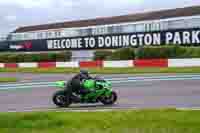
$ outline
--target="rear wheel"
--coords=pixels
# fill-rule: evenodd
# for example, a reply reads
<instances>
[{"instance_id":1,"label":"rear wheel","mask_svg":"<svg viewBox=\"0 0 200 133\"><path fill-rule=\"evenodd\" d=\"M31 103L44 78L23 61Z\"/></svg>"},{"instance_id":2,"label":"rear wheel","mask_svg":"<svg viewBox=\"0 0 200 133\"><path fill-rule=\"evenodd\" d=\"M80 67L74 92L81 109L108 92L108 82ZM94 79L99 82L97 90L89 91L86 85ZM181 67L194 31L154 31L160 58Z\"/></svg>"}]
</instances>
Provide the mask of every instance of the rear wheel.
<instances>
[{"instance_id":1,"label":"rear wheel","mask_svg":"<svg viewBox=\"0 0 200 133\"><path fill-rule=\"evenodd\" d=\"M71 103L70 99L65 96L65 91L61 90L62 91L57 91L53 96L53 100L54 104L55 104L59 107L68 107Z\"/></svg>"},{"instance_id":2,"label":"rear wheel","mask_svg":"<svg viewBox=\"0 0 200 133\"><path fill-rule=\"evenodd\" d=\"M113 91L111 95L108 97L103 97L101 100L101 102L105 105L110 105L114 104L117 100L117 93Z\"/></svg>"}]
</instances>

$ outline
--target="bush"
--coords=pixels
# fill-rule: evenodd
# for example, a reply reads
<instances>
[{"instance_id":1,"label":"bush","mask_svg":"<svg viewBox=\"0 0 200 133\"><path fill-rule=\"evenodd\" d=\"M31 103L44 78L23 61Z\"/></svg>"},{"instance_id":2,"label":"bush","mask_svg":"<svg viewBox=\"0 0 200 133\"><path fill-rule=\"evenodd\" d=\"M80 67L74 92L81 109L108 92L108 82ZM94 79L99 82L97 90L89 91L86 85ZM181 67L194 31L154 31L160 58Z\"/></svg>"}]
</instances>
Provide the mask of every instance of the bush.
<instances>
[{"instance_id":1,"label":"bush","mask_svg":"<svg viewBox=\"0 0 200 133\"><path fill-rule=\"evenodd\" d=\"M99 50L94 53L94 60L131 60L135 59L135 57L138 59L149 59L170 58L200 58L200 47L186 47L175 45L169 45L171 46L149 47L144 47L135 49L133 48L124 48L118 49L113 52L110 50ZM22 62L53 62L58 61L62 62L66 61L70 61L72 56L72 53L68 51L61 51L63 52L53 53L54 52L46 53L33 53L29 54L23 53L4 53L0 54L0 62L10 63L13 62L17 62L15 63Z\"/></svg>"},{"instance_id":2,"label":"bush","mask_svg":"<svg viewBox=\"0 0 200 133\"><path fill-rule=\"evenodd\" d=\"M19 57L15 54L10 54L9 56L8 54L7 61L8 62L17 62L17 57Z\"/></svg>"},{"instance_id":3,"label":"bush","mask_svg":"<svg viewBox=\"0 0 200 133\"><path fill-rule=\"evenodd\" d=\"M133 60L135 57L135 53L133 48L122 48L120 49L119 49L112 53L113 54L109 56L105 59L108 60Z\"/></svg>"},{"instance_id":4,"label":"bush","mask_svg":"<svg viewBox=\"0 0 200 133\"><path fill-rule=\"evenodd\" d=\"M6 62L8 59L8 55L10 54L0 54L0 62Z\"/></svg>"},{"instance_id":5,"label":"bush","mask_svg":"<svg viewBox=\"0 0 200 133\"><path fill-rule=\"evenodd\" d=\"M185 47L177 45L167 45L169 46L152 47L154 46L143 47L135 49L131 48L123 48L119 49L114 52L108 51L97 51L96 50L94 59L97 60L97 59L104 60L131 60L136 58L139 59L157 59L164 58L162 59L171 58L200 58L200 47Z\"/></svg>"},{"instance_id":6,"label":"bush","mask_svg":"<svg viewBox=\"0 0 200 133\"><path fill-rule=\"evenodd\" d=\"M64 59L63 57L64 61L70 61L72 57L72 52L66 51L61 54L62 55L63 53L64 57Z\"/></svg>"},{"instance_id":7,"label":"bush","mask_svg":"<svg viewBox=\"0 0 200 133\"><path fill-rule=\"evenodd\" d=\"M112 51L98 50L99 51L95 51L94 56L94 58L92 59L97 60L105 60L107 57L112 55Z\"/></svg>"},{"instance_id":8,"label":"bush","mask_svg":"<svg viewBox=\"0 0 200 133\"><path fill-rule=\"evenodd\" d=\"M120 48L122 49L118 49L113 52L111 51L106 51L100 50L102 51L96 51L94 55L94 58L92 59L97 60L125 60L134 59L135 55L134 50L133 48Z\"/></svg>"},{"instance_id":9,"label":"bush","mask_svg":"<svg viewBox=\"0 0 200 133\"><path fill-rule=\"evenodd\" d=\"M138 49L137 56L137 58L142 59L152 59L163 58L167 58L168 56L169 53L170 55L170 50L166 48L155 48L148 47L144 48Z\"/></svg>"},{"instance_id":10,"label":"bush","mask_svg":"<svg viewBox=\"0 0 200 133\"><path fill-rule=\"evenodd\" d=\"M48 61L46 62L56 61L56 58L55 54L57 53L41 53L39 56L40 60L39 58L39 61ZM63 60L64 60L64 59L63 58Z\"/></svg>"},{"instance_id":11,"label":"bush","mask_svg":"<svg viewBox=\"0 0 200 133\"><path fill-rule=\"evenodd\" d=\"M177 46L171 46L155 47L145 47L138 49L137 56L137 58L142 59L150 59L167 58L199 58L200 56L200 48L198 47L185 47L179 46L175 45Z\"/></svg>"},{"instance_id":12,"label":"bush","mask_svg":"<svg viewBox=\"0 0 200 133\"><path fill-rule=\"evenodd\" d=\"M0 54L0 62L8 63L17 62L15 63L24 62L47 62L64 61L69 61L71 60L71 56L72 56L71 52L67 51L63 52L55 53L34 53L30 54L20 53L12 53Z\"/></svg>"},{"instance_id":13,"label":"bush","mask_svg":"<svg viewBox=\"0 0 200 133\"><path fill-rule=\"evenodd\" d=\"M24 54L23 60L24 58L23 62L34 62L35 59L37 59L36 54Z\"/></svg>"}]
</instances>

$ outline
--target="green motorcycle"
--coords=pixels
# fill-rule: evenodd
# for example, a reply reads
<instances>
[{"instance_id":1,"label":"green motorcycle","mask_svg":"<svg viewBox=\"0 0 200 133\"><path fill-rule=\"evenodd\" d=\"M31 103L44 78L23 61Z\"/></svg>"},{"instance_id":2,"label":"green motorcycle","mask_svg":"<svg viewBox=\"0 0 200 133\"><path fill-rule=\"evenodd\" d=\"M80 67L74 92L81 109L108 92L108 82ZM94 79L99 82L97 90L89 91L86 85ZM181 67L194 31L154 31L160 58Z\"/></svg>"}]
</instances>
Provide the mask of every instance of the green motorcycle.
<instances>
[{"instance_id":1,"label":"green motorcycle","mask_svg":"<svg viewBox=\"0 0 200 133\"><path fill-rule=\"evenodd\" d=\"M87 94L77 94L73 92L67 92L65 88L66 88L67 84L65 81L58 81L55 83L57 87L64 89L56 92L53 96L53 102L59 107L67 107L71 104L76 103L86 103L84 104L93 103L98 103L100 102L104 104L105 105L110 105L114 104L117 100L117 94L116 92L112 90L112 86L111 82L98 78L93 78L95 79L85 80L81 83L84 88L89 90Z\"/></svg>"}]
</instances>

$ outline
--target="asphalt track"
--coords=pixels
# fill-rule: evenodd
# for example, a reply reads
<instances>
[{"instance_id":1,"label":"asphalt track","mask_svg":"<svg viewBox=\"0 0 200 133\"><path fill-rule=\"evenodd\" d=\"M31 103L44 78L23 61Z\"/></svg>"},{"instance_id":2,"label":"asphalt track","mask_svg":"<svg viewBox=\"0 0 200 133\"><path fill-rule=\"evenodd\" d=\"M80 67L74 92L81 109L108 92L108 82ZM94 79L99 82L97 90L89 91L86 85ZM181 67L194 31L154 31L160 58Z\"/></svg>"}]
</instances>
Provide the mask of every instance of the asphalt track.
<instances>
[{"instance_id":1,"label":"asphalt track","mask_svg":"<svg viewBox=\"0 0 200 133\"><path fill-rule=\"evenodd\" d=\"M130 82L117 84L113 84L113 87L117 92L119 96L118 102L112 106L102 106L101 104L89 105L72 105L68 110L90 110L110 108L116 109L137 108L165 108L169 107L169 108L173 107L180 108L196 108L200 107L200 80L196 79L182 79L184 80L164 81L159 81L137 82ZM57 90L55 87L43 87L39 88L28 88L12 90L0 90L0 112L25 111L35 111L39 110L41 111L46 110L57 109L55 105L51 101L52 94ZM11 77L9 76L17 77L23 82L31 82L52 81L59 80L68 79L73 75L57 74L32 74L10 73L1 73L0 76L5 77ZM119 77L139 77L135 75L105 75L104 77L108 78Z\"/></svg>"}]
</instances>

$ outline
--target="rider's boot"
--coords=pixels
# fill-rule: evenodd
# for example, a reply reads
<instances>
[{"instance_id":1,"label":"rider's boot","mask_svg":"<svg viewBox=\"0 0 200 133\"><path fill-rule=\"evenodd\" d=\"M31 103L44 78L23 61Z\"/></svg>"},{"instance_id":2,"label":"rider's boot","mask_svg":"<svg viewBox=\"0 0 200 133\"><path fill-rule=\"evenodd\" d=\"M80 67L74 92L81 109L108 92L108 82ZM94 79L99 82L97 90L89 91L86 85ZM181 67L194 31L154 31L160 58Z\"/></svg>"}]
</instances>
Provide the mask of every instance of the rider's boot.
<instances>
[{"instance_id":1,"label":"rider's boot","mask_svg":"<svg viewBox=\"0 0 200 133\"><path fill-rule=\"evenodd\" d=\"M77 96L79 95L72 94L71 97L72 100L73 98L73 102L78 103L82 102L81 101L81 97Z\"/></svg>"}]
</instances>

